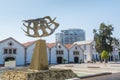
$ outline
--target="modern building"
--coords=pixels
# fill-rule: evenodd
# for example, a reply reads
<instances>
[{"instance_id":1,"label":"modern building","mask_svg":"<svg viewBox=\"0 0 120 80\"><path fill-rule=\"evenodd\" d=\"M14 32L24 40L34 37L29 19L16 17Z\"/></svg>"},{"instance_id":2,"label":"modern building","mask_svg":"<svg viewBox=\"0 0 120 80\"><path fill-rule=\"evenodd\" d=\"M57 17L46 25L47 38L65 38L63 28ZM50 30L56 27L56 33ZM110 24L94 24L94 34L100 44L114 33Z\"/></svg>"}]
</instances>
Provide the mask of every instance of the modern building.
<instances>
[{"instance_id":1,"label":"modern building","mask_svg":"<svg viewBox=\"0 0 120 80\"><path fill-rule=\"evenodd\" d=\"M77 41L84 41L85 39L85 31L81 29L70 29L66 30L61 30L61 33L56 33L56 43L69 44L71 44Z\"/></svg>"}]
</instances>

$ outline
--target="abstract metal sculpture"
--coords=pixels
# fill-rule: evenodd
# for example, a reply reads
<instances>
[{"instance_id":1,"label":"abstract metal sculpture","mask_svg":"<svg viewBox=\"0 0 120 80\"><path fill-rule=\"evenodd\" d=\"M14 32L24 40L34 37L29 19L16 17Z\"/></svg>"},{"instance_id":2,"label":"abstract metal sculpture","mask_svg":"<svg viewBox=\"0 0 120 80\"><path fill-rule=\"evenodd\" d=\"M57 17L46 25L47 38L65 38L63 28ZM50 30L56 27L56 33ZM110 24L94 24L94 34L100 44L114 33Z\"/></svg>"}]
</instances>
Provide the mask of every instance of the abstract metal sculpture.
<instances>
[{"instance_id":1,"label":"abstract metal sculpture","mask_svg":"<svg viewBox=\"0 0 120 80\"><path fill-rule=\"evenodd\" d=\"M27 36L36 38L48 36L52 34L56 29L59 25L59 24L55 22L55 19L57 18L52 19L48 16L41 18L26 20L25 19L23 25L28 29L26 30L23 29L23 30L26 34ZM40 40L42 39L38 40L37 39L33 54L30 66L30 69L39 71L42 70L47 70L48 68L48 62L46 49L46 45L45 40Z\"/></svg>"},{"instance_id":2,"label":"abstract metal sculpture","mask_svg":"<svg viewBox=\"0 0 120 80\"><path fill-rule=\"evenodd\" d=\"M59 24L55 22L55 18L56 19L55 17L53 20L48 16L41 18L34 19L26 20L25 19L23 24L27 29L27 30L26 32L23 28L23 30L26 34L27 36L34 37L42 37L51 35L59 25ZM31 29L33 32L32 34L30 31ZM27 24L28 25L25 24L26 22Z\"/></svg>"}]
</instances>

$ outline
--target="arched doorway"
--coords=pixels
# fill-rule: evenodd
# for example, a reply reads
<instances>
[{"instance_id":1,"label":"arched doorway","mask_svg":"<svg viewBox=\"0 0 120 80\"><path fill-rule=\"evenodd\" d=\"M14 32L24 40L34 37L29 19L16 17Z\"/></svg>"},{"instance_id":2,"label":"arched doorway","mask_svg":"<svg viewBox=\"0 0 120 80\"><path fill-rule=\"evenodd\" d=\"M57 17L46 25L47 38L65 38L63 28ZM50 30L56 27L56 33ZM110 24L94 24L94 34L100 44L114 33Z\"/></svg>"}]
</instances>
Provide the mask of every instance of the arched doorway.
<instances>
[{"instance_id":1,"label":"arched doorway","mask_svg":"<svg viewBox=\"0 0 120 80\"><path fill-rule=\"evenodd\" d=\"M57 62L58 64L62 64L62 62L63 58L61 57L57 57Z\"/></svg>"},{"instance_id":2,"label":"arched doorway","mask_svg":"<svg viewBox=\"0 0 120 80\"><path fill-rule=\"evenodd\" d=\"M16 59L13 57L7 57L6 59L5 57L5 62L8 61L14 61Z\"/></svg>"},{"instance_id":3,"label":"arched doorway","mask_svg":"<svg viewBox=\"0 0 120 80\"><path fill-rule=\"evenodd\" d=\"M74 57L74 63L79 63L79 57Z\"/></svg>"},{"instance_id":4,"label":"arched doorway","mask_svg":"<svg viewBox=\"0 0 120 80\"><path fill-rule=\"evenodd\" d=\"M5 61L4 66L6 67L15 68L16 66L16 61L14 57L7 57L3 60Z\"/></svg>"}]
</instances>

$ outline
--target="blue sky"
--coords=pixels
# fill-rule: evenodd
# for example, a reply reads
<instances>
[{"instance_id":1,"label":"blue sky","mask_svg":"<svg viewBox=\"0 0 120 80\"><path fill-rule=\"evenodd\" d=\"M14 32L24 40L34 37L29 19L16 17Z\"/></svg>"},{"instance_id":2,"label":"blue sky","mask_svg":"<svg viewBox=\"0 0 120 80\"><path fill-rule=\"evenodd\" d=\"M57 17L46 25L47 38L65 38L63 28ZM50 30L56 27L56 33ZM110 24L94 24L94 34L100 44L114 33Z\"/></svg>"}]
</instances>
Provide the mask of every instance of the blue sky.
<instances>
[{"instance_id":1,"label":"blue sky","mask_svg":"<svg viewBox=\"0 0 120 80\"><path fill-rule=\"evenodd\" d=\"M42 39L44 39L48 42L54 42L55 40L55 33L60 32L60 30L64 29L75 28L79 28L85 30L86 34L86 40L92 40L93 38L93 29L98 29L100 24L100 23L104 22L106 24L112 24L114 28L114 34L113 34L116 38L120 38L120 0L0 0L0 40L10 37L12 37L14 38L21 43L29 41L36 40L36 39L29 37L25 36L25 34L22 30L21 28L25 26L21 25L23 24L22 20L38 18L46 16L51 16L52 18L57 17L56 22L58 22L60 25L56 31L51 35L48 37Z\"/></svg>"}]
</instances>

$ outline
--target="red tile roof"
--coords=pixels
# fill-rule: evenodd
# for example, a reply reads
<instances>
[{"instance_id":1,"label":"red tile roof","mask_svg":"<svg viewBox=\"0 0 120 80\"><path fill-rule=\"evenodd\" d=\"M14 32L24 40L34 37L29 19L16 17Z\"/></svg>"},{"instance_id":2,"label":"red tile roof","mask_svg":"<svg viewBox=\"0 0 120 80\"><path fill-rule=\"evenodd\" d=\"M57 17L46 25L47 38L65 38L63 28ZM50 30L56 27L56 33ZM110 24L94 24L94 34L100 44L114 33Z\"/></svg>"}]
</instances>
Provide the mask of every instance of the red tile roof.
<instances>
[{"instance_id":1,"label":"red tile roof","mask_svg":"<svg viewBox=\"0 0 120 80\"><path fill-rule=\"evenodd\" d=\"M57 43L47 43L46 46L50 48L54 47L56 44Z\"/></svg>"},{"instance_id":2,"label":"red tile roof","mask_svg":"<svg viewBox=\"0 0 120 80\"><path fill-rule=\"evenodd\" d=\"M65 44L64 46L68 49L69 49L74 45L72 44Z\"/></svg>"},{"instance_id":3,"label":"red tile roof","mask_svg":"<svg viewBox=\"0 0 120 80\"><path fill-rule=\"evenodd\" d=\"M23 46L27 47L35 43L35 41L30 41L22 44L25 45Z\"/></svg>"},{"instance_id":4,"label":"red tile roof","mask_svg":"<svg viewBox=\"0 0 120 80\"><path fill-rule=\"evenodd\" d=\"M35 41L30 41L22 44L25 45L23 46L27 47L35 43ZM49 48L51 48L55 46L57 44L55 43L46 43L46 46ZM68 49L72 48L75 44L65 44L64 46Z\"/></svg>"},{"instance_id":5,"label":"red tile roof","mask_svg":"<svg viewBox=\"0 0 120 80\"><path fill-rule=\"evenodd\" d=\"M27 47L35 43L35 41L30 41L22 44L25 45L23 46ZM55 43L47 43L46 46L50 48L51 48L57 44Z\"/></svg>"}]
</instances>

